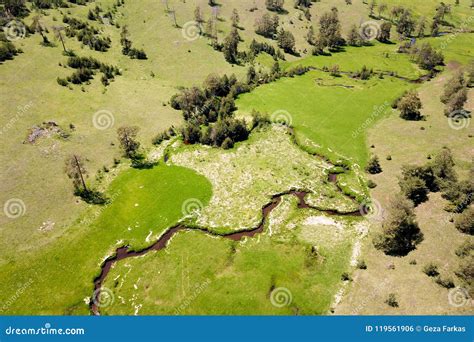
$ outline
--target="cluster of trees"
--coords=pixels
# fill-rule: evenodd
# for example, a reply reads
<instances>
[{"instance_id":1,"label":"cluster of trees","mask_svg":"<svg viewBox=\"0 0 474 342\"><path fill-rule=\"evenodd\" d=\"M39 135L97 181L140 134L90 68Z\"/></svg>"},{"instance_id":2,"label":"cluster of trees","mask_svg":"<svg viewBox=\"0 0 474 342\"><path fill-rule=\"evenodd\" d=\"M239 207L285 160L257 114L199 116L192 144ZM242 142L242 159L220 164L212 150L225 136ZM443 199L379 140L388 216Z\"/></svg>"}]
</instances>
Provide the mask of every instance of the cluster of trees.
<instances>
[{"instance_id":1,"label":"cluster of trees","mask_svg":"<svg viewBox=\"0 0 474 342\"><path fill-rule=\"evenodd\" d=\"M9 41L8 40L5 35L4 32L0 32L0 62L13 59L16 55L22 52L21 49L17 49L13 43Z\"/></svg>"},{"instance_id":2,"label":"cluster of trees","mask_svg":"<svg viewBox=\"0 0 474 342\"><path fill-rule=\"evenodd\" d=\"M72 68L77 70L71 75L66 78L57 78L57 83L63 86L66 86L70 83L77 84L81 84L88 81L93 78L96 71L99 71L103 74L101 80L102 84L105 86L109 85L110 81L114 79L116 76L121 74L119 69L115 66L109 65L101 62L91 57L80 57L73 54L68 59L67 65Z\"/></svg>"},{"instance_id":3,"label":"cluster of trees","mask_svg":"<svg viewBox=\"0 0 474 342\"><path fill-rule=\"evenodd\" d=\"M402 193L395 196L390 205L388 218L384 220L382 232L374 238L374 246L389 255L403 256L412 251L423 238L415 218L414 207L427 200L429 192L443 191L442 197L451 202L444 210L461 214L456 219L455 224L456 228L464 233L472 235L474 231L474 208L471 204L474 191L474 163L471 169L469 180L459 181L453 167L455 165L451 151L444 147L436 156L434 160L422 166L407 165L402 167L402 176L399 183ZM466 268L461 266L461 273L460 278L465 276Z\"/></svg>"},{"instance_id":4,"label":"cluster of trees","mask_svg":"<svg viewBox=\"0 0 474 342\"><path fill-rule=\"evenodd\" d=\"M99 30L89 25L88 23L72 17L64 16L63 19L63 23L67 24L65 31L67 37L76 37L78 41L89 47L94 50L104 52L108 50L111 45L111 41L110 37L100 37Z\"/></svg>"},{"instance_id":5,"label":"cluster of trees","mask_svg":"<svg viewBox=\"0 0 474 342\"><path fill-rule=\"evenodd\" d=\"M132 47L132 43L130 39L129 38L130 34L129 33L128 28L125 24L122 29L120 42L122 46L122 54L126 56L128 56L133 59L147 59L147 55L143 49L137 49Z\"/></svg>"},{"instance_id":6,"label":"cluster of trees","mask_svg":"<svg viewBox=\"0 0 474 342\"><path fill-rule=\"evenodd\" d=\"M441 97L441 102L445 104L445 108L444 110L446 117L457 111L462 111L467 100L468 88L469 84L472 80L472 69L470 76L471 80L466 79L464 75L464 70L461 69L457 72L454 75L446 84L444 88L444 91Z\"/></svg>"}]
</instances>

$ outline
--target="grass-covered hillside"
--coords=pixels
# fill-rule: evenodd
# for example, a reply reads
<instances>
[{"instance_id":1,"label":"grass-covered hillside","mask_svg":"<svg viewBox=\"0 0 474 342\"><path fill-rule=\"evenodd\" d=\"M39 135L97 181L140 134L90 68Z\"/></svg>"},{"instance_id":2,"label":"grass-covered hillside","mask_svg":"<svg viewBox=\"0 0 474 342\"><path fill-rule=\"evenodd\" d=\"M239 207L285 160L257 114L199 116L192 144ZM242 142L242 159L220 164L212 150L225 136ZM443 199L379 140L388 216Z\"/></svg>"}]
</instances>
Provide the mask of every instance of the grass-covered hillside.
<instances>
[{"instance_id":1,"label":"grass-covered hillside","mask_svg":"<svg viewBox=\"0 0 474 342\"><path fill-rule=\"evenodd\" d=\"M340 0L301 1L147 0L0 0L0 143L0 237L0 314L305 314L418 314L465 313L474 294L472 275L473 241L472 127L474 58L473 48L474 12L472 1ZM461 305L452 305L453 297L461 298Z\"/></svg>"}]
</instances>

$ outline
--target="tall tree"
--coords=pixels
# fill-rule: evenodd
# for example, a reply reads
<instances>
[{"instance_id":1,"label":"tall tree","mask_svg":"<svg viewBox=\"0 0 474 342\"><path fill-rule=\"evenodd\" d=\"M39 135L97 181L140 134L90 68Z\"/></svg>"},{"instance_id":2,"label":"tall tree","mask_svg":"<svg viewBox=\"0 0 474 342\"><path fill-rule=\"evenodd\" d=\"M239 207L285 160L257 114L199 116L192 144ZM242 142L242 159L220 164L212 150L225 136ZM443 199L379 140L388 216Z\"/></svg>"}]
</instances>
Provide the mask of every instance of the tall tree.
<instances>
[{"instance_id":1,"label":"tall tree","mask_svg":"<svg viewBox=\"0 0 474 342\"><path fill-rule=\"evenodd\" d=\"M55 37L61 41L63 48L64 52L67 52L64 39L63 32L65 29L65 27L61 26L53 26L53 30Z\"/></svg>"},{"instance_id":2,"label":"tall tree","mask_svg":"<svg viewBox=\"0 0 474 342\"><path fill-rule=\"evenodd\" d=\"M231 31L227 37L225 37L223 44L222 50L224 54L225 59L230 63L235 64L233 63L237 63L238 59L238 53L239 35L236 28L234 26Z\"/></svg>"}]
</instances>

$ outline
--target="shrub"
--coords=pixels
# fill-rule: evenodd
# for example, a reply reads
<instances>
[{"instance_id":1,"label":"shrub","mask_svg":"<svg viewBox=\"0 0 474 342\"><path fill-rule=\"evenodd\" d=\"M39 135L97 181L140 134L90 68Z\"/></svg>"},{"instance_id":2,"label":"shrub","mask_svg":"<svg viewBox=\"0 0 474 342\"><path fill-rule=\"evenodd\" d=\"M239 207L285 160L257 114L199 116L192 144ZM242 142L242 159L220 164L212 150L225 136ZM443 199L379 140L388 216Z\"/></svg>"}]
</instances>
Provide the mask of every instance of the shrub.
<instances>
[{"instance_id":1,"label":"shrub","mask_svg":"<svg viewBox=\"0 0 474 342\"><path fill-rule=\"evenodd\" d=\"M343 272L341 276L341 280L344 281L348 281L352 280L350 276L347 272Z\"/></svg>"},{"instance_id":2,"label":"shrub","mask_svg":"<svg viewBox=\"0 0 474 342\"><path fill-rule=\"evenodd\" d=\"M66 79L60 78L58 77L57 79L57 83L62 86L66 86L68 85L68 81Z\"/></svg>"},{"instance_id":3,"label":"shrub","mask_svg":"<svg viewBox=\"0 0 474 342\"><path fill-rule=\"evenodd\" d=\"M367 268L366 262L363 260L359 260L357 263L357 268L364 270L368 269Z\"/></svg>"}]
</instances>

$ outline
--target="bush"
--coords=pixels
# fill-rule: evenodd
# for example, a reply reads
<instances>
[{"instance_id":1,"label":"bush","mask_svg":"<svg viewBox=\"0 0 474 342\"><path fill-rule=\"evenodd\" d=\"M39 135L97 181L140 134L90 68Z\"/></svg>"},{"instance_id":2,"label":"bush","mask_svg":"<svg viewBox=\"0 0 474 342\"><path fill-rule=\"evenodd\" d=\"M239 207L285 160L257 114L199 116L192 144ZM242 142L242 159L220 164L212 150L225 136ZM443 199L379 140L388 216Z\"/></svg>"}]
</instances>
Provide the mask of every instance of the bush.
<instances>
[{"instance_id":1,"label":"bush","mask_svg":"<svg viewBox=\"0 0 474 342\"><path fill-rule=\"evenodd\" d=\"M363 260L359 260L357 263L357 268L364 270L368 269L367 268L366 262Z\"/></svg>"},{"instance_id":2,"label":"bush","mask_svg":"<svg viewBox=\"0 0 474 342\"><path fill-rule=\"evenodd\" d=\"M352 280L352 279L348 273L347 272L343 272L341 276L341 280L344 281L348 281Z\"/></svg>"},{"instance_id":3,"label":"bush","mask_svg":"<svg viewBox=\"0 0 474 342\"><path fill-rule=\"evenodd\" d=\"M455 253L458 257L463 258L470 255L474 253L474 242L469 241L471 240L467 240L456 249Z\"/></svg>"},{"instance_id":4,"label":"bush","mask_svg":"<svg viewBox=\"0 0 474 342\"><path fill-rule=\"evenodd\" d=\"M385 301L385 303L392 307L398 307L399 305L395 294L394 293L390 293Z\"/></svg>"},{"instance_id":5,"label":"bush","mask_svg":"<svg viewBox=\"0 0 474 342\"><path fill-rule=\"evenodd\" d=\"M62 86L66 86L68 85L68 81L66 79L60 78L58 77L57 79L57 83Z\"/></svg>"},{"instance_id":6,"label":"bush","mask_svg":"<svg viewBox=\"0 0 474 342\"><path fill-rule=\"evenodd\" d=\"M432 263L429 263L423 267L423 273L430 277L435 277L439 275L438 266Z\"/></svg>"},{"instance_id":7,"label":"bush","mask_svg":"<svg viewBox=\"0 0 474 342\"><path fill-rule=\"evenodd\" d=\"M420 109L422 108L422 104L420 99L418 95L415 91L410 91L405 94L397 103L397 107L400 111L400 117L406 120L410 120L417 121L422 119L422 114L421 116Z\"/></svg>"},{"instance_id":8,"label":"bush","mask_svg":"<svg viewBox=\"0 0 474 342\"><path fill-rule=\"evenodd\" d=\"M447 289L450 289L455 287L455 285L452 279L450 278L442 278L441 276L437 276L439 277L436 277L435 282L439 285Z\"/></svg>"}]
</instances>

